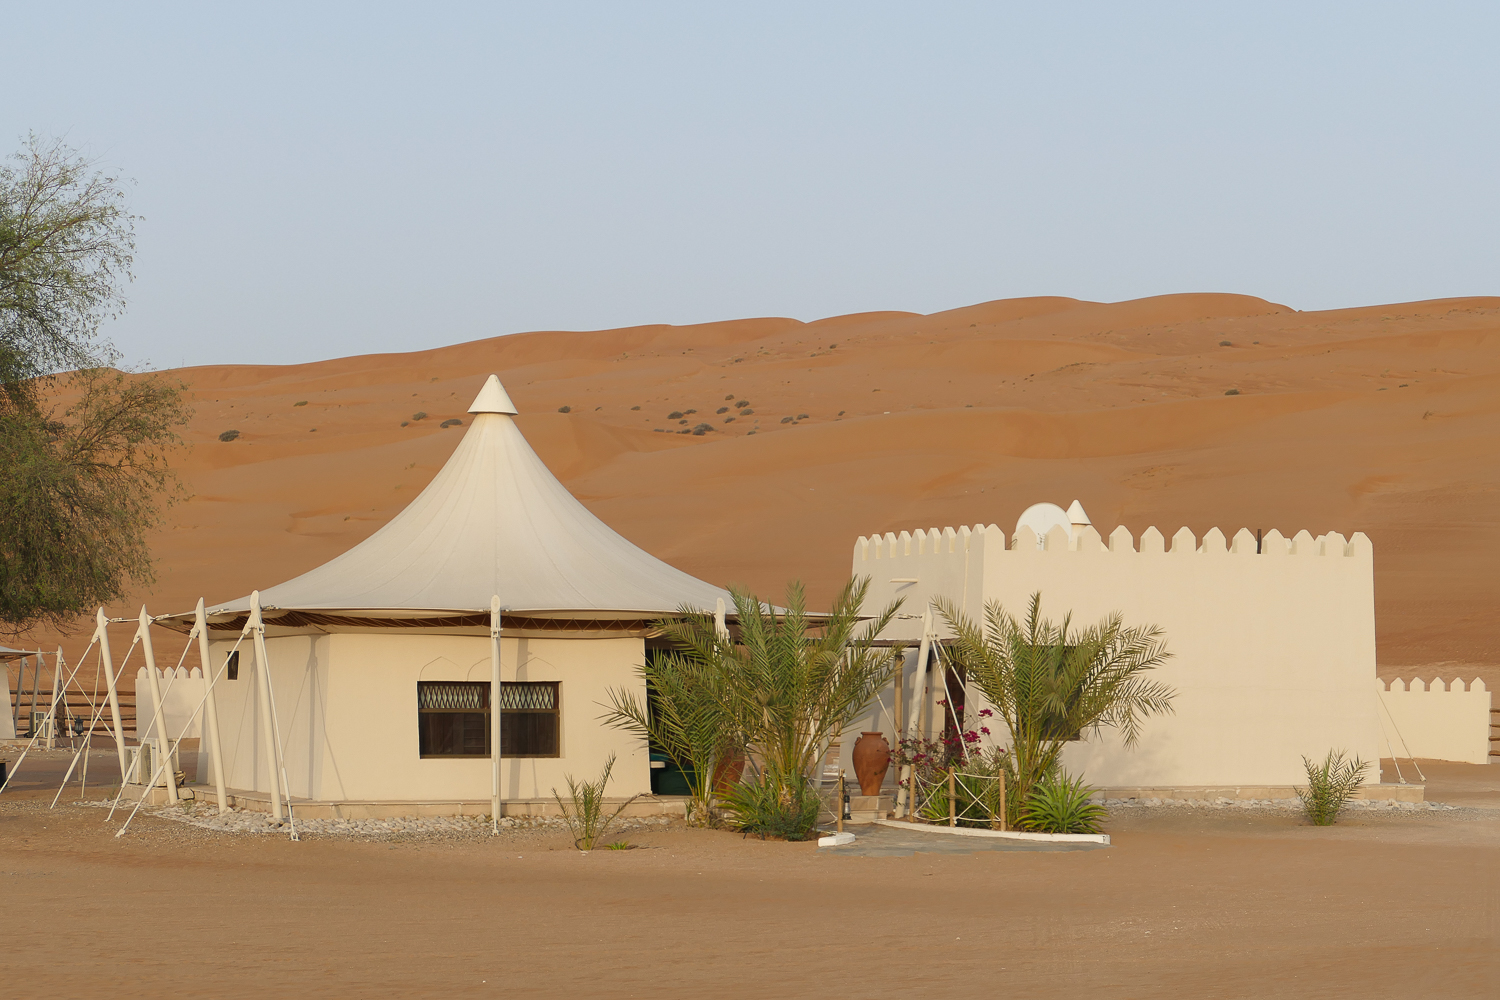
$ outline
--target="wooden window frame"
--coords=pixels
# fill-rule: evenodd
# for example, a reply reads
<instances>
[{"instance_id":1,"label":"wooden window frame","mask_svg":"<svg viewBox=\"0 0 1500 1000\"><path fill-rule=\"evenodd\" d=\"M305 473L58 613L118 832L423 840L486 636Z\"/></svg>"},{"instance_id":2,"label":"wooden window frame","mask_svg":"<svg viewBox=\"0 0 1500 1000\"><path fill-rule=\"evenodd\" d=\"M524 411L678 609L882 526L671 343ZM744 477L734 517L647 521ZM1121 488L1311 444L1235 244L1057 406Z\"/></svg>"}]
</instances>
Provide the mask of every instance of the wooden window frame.
<instances>
[{"instance_id":1,"label":"wooden window frame","mask_svg":"<svg viewBox=\"0 0 1500 1000\"><path fill-rule=\"evenodd\" d=\"M490 682L456 681L418 681L417 698L419 760L466 760L491 759L493 755L493 719L490 701ZM503 681L502 686L502 742L505 719L520 715L552 715L555 719L556 753L505 754L502 759L558 759L562 758L561 695L561 681ZM422 717L433 714L480 714L484 715L485 749L484 754L464 754L460 753L426 754L420 752ZM472 686L482 690L482 709L464 708L450 709L422 708L421 687L426 684L461 685ZM551 687L551 709L504 709L503 704L506 689L516 690L521 687Z\"/></svg>"}]
</instances>

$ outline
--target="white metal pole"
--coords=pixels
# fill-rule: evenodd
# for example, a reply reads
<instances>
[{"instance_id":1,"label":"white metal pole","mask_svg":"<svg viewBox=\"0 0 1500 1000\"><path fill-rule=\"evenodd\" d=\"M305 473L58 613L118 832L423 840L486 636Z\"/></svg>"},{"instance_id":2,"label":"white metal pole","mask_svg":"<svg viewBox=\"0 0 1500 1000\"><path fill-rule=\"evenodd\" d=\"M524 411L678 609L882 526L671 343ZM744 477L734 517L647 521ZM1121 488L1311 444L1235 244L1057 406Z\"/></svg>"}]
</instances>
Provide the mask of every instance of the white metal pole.
<instances>
[{"instance_id":1,"label":"white metal pole","mask_svg":"<svg viewBox=\"0 0 1500 1000\"><path fill-rule=\"evenodd\" d=\"M501 654L500 641L502 626L502 617L499 596L494 595L491 604L490 648L492 667L490 701L492 720L492 833L498 833L498 822L502 807L501 780L501 742L502 730L501 713L502 703Z\"/></svg>"},{"instance_id":2,"label":"white metal pole","mask_svg":"<svg viewBox=\"0 0 1500 1000\"><path fill-rule=\"evenodd\" d=\"M166 721L166 708L164 704L159 674L154 656L154 647L150 633L151 619L144 604L139 613L137 638L141 643L154 707L155 727L159 751L168 762L164 772L166 776L167 801L175 804L178 800L175 771L171 765L172 749L169 740ZM137 699L138 731L139 736L139 699L138 695Z\"/></svg>"},{"instance_id":3,"label":"white metal pole","mask_svg":"<svg viewBox=\"0 0 1500 1000\"><path fill-rule=\"evenodd\" d=\"M271 689L269 675L269 667L264 638L264 628L258 590L251 595L251 607L245 630L252 638L256 658L259 706L262 719L262 738L264 743L272 817L278 821L283 820L283 810L279 788L278 749L276 745L271 703Z\"/></svg>"},{"instance_id":4,"label":"white metal pole","mask_svg":"<svg viewBox=\"0 0 1500 1000\"><path fill-rule=\"evenodd\" d=\"M51 718L47 742L47 749L52 750L56 748L56 742L58 727L57 714L59 691L59 685L63 663L60 648L59 653L55 658L49 714ZM39 652L38 657L38 663L42 663L43 657Z\"/></svg>"},{"instance_id":5,"label":"white metal pole","mask_svg":"<svg viewBox=\"0 0 1500 1000\"><path fill-rule=\"evenodd\" d=\"M126 753L117 692L117 684L110 649L107 631L107 623L102 606L97 610L95 638L99 643L108 691L108 697L122 783L126 779L127 766Z\"/></svg>"},{"instance_id":6,"label":"white metal pole","mask_svg":"<svg viewBox=\"0 0 1500 1000\"><path fill-rule=\"evenodd\" d=\"M926 706L926 700L923 694L931 645L931 633L932 619L930 605L922 618L922 632L914 675L913 691L906 729L907 737L915 737L920 731L921 717ZM903 806L908 805L907 798L912 780L913 770L910 764L902 768L898 781L896 814L898 818L903 814Z\"/></svg>"},{"instance_id":7,"label":"white metal pole","mask_svg":"<svg viewBox=\"0 0 1500 1000\"><path fill-rule=\"evenodd\" d=\"M195 609L195 625L189 640L195 634L198 641L201 668L206 685L205 704L205 728L210 747L211 758L219 815L228 812L222 753L214 687L216 674L211 663L204 601L200 598Z\"/></svg>"}]
</instances>

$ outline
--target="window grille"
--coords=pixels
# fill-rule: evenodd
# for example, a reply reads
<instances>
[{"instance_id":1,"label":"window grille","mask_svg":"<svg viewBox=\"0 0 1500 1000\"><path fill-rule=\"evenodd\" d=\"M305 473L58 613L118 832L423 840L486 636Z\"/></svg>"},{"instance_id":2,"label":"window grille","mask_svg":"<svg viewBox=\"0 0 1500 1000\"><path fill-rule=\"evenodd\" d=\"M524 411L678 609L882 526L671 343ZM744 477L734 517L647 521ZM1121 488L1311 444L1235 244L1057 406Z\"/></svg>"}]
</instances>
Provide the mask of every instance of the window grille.
<instances>
[{"instance_id":1,"label":"window grille","mask_svg":"<svg viewBox=\"0 0 1500 1000\"><path fill-rule=\"evenodd\" d=\"M417 694L420 757L489 757L491 752L490 684L486 682L419 682ZM502 725L502 757L560 757L559 682L503 682L501 691Z\"/></svg>"}]
</instances>

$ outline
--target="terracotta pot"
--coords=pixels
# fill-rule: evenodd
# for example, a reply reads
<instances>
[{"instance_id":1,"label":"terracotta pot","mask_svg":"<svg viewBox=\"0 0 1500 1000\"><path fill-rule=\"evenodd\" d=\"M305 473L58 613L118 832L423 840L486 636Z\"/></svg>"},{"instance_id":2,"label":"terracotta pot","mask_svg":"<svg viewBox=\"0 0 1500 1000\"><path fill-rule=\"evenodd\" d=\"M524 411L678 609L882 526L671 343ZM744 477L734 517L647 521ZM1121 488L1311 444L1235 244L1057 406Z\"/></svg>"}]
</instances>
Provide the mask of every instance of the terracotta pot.
<instances>
[{"instance_id":1,"label":"terracotta pot","mask_svg":"<svg viewBox=\"0 0 1500 1000\"><path fill-rule=\"evenodd\" d=\"M740 782L746 763L746 757L742 754L736 754L731 757L724 758L716 762L713 786L716 793L723 794Z\"/></svg>"},{"instance_id":2,"label":"terracotta pot","mask_svg":"<svg viewBox=\"0 0 1500 1000\"><path fill-rule=\"evenodd\" d=\"M888 742L882 732L863 732L855 744L852 753L852 760L862 794L866 796L878 796L890 764L891 752Z\"/></svg>"}]
</instances>

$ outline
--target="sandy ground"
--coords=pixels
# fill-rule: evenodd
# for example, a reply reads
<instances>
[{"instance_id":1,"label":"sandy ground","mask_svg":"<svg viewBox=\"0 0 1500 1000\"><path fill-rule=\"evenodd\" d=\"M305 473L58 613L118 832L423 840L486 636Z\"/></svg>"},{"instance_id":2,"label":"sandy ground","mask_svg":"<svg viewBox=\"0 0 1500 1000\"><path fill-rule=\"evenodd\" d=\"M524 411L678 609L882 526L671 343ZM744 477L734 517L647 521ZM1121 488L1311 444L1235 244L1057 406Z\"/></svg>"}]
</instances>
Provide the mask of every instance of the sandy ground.
<instances>
[{"instance_id":1,"label":"sandy ground","mask_svg":"<svg viewBox=\"0 0 1500 1000\"><path fill-rule=\"evenodd\" d=\"M1432 813L1350 813L1336 828L1312 828L1287 811L1175 808L1118 810L1110 819L1111 848L1073 852L991 850L864 857L683 827L629 831L635 850L580 853L556 830L414 835L369 839L308 834L297 844L277 835L229 835L143 814L119 840L100 809L67 804L48 812L42 781L0 799L0 888L7 903L5 975L8 996L521 996L682 997L1009 995L1036 997L1492 997L1500 994L1500 786L1492 767L1422 763L1430 781L1463 808Z\"/></svg>"},{"instance_id":2,"label":"sandy ground","mask_svg":"<svg viewBox=\"0 0 1500 1000\"><path fill-rule=\"evenodd\" d=\"M1305 313L1249 296L1195 294L1108 304L1057 298L993 301L936 314L870 313L821 320L751 319L695 326L523 334L405 355L371 355L303 365L198 367L175 372L191 385L197 411L180 464L190 499L171 510L155 542L160 580L108 611L113 615L189 610L200 595L211 604L276 584L323 562L371 534L420 491L458 443L466 408L489 372L499 373L522 411L521 427L544 460L591 509L633 541L701 578L779 596L788 580L802 578L817 602L845 579L857 536L922 527L997 523L1009 528L1027 504L1081 500L1104 535L1121 523L1133 532L1254 528L1368 533L1375 545L1379 656L1383 676L1500 679L1494 609L1500 597L1500 462L1500 298L1468 298ZM181 640L162 636L158 656L175 663ZM703 422L714 428L700 437L679 432ZM132 628L119 626L116 647L127 646ZM51 645L53 633L25 638Z\"/></svg>"}]
</instances>

